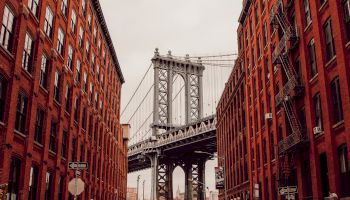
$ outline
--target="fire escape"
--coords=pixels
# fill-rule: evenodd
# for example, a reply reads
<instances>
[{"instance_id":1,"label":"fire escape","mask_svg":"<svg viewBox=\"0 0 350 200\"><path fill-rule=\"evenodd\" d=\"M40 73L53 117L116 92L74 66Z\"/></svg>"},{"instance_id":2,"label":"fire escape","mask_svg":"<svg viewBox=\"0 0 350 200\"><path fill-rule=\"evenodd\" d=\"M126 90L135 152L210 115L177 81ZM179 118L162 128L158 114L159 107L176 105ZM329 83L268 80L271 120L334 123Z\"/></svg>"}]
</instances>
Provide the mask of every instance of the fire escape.
<instances>
[{"instance_id":1,"label":"fire escape","mask_svg":"<svg viewBox=\"0 0 350 200\"><path fill-rule=\"evenodd\" d=\"M289 136L279 142L279 152L281 155L285 154L294 150L301 145L308 142L308 139L304 133L301 125L297 117L293 104L295 97L301 94L300 90L304 90L301 84L298 80L296 71L289 60L289 54L291 50L298 42L298 37L296 29L290 24L287 18L287 14L284 10L283 0L279 0L277 4L272 10L270 14L270 21L275 27L279 27L282 31L283 35L279 43L276 47L272 55L272 63L275 65L280 65L283 69L287 78L287 81L282 90L281 89L275 98L277 106L283 105L285 114L289 122L292 132Z\"/></svg>"}]
</instances>

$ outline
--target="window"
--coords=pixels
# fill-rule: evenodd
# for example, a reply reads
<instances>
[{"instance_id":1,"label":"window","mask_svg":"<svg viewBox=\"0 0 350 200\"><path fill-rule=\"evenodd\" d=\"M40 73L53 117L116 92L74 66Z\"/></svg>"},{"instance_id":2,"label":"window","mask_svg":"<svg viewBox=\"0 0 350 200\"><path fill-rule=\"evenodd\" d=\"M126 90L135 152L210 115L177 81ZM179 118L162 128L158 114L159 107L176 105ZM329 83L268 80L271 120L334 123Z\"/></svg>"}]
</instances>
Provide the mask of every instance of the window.
<instances>
[{"instance_id":1,"label":"window","mask_svg":"<svg viewBox=\"0 0 350 200\"><path fill-rule=\"evenodd\" d=\"M343 120L343 111L341 97L340 84L339 79L337 76L331 83L331 94L333 110L333 120L334 124L335 124Z\"/></svg>"},{"instance_id":2,"label":"window","mask_svg":"<svg viewBox=\"0 0 350 200\"><path fill-rule=\"evenodd\" d=\"M66 86L65 101L65 108L66 112L70 113L71 103L71 97L72 91L71 87L67 84Z\"/></svg>"},{"instance_id":3,"label":"window","mask_svg":"<svg viewBox=\"0 0 350 200\"><path fill-rule=\"evenodd\" d=\"M327 0L320 0L320 6L323 6L325 4Z\"/></svg>"},{"instance_id":4,"label":"window","mask_svg":"<svg viewBox=\"0 0 350 200\"><path fill-rule=\"evenodd\" d=\"M48 171L47 173L46 171L45 188L45 200L51 200L52 186L52 173Z\"/></svg>"},{"instance_id":5,"label":"window","mask_svg":"<svg viewBox=\"0 0 350 200\"><path fill-rule=\"evenodd\" d=\"M80 26L79 35L79 46L82 50L83 48L83 43L84 31L82 26Z\"/></svg>"},{"instance_id":6,"label":"window","mask_svg":"<svg viewBox=\"0 0 350 200\"><path fill-rule=\"evenodd\" d=\"M86 54L87 60L89 60L90 52L90 45L89 41L86 41Z\"/></svg>"},{"instance_id":7,"label":"window","mask_svg":"<svg viewBox=\"0 0 350 200\"><path fill-rule=\"evenodd\" d=\"M6 100L7 86L7 81L0 73L0 121L4 121L5 109Z\"/></svg>"},{"instance_id":8,"label":"window","mask_svg":"<svg viewBox=\"0 0 350 200\"><path fill-rule=\"evenodd\" d=\"M93 41L94 39L94 44L96 44L97 40L97 31L96 27L94 27L93 32L93 39L94 37Z\"/></svg>"},{"instance_id":9,"label":"window","mask_svg":"<svg viewBox=\"0 0 350 200\"><path fill-rule=\"evenodd\" d=\"M76 31L76 24L77 18L75 10L73 8L71 16L71 29L72 33L74 33L75 35Z\"/></svg>"},{"instance_id":10,"label":"window","mask_svg":"<svg viewBox=\"0 0 350 200\"><path fill-rule=\"evenodd\" d=\"M91 32L92 24L92 18L90 14L88 16L88 27Z\"/></svg>"},{"instance_id":11,"label":"window","mask_svg":"<svg viewBox=\"0 0 350 200\"><path fill-rule=\"evenodd\" d=\"M63 46L64 44L64 37L65 37L64 33L60 27L58 30L58 34L57 49L58 53L62 56L63 56L64 50Z\"/></svg>"},{"instance_id":12,"label":"window","mask_svg":"<svg viewBox=\"0 0 350 200\"><path fill-rule=\"evenodd\" d=\"M268 42L268 38L267 25L265 21L263 29L264 28L263 30L264 32L263 38L264 42L264 46L266 47Z\"/></svg>"},{"instance_id":13,"label":"window","mask_svg":"<svg viewBox=\"0 0 350 200\"><path fill-rule=\"evenodd\" d=\"M46 89L47 87L47 82L48 70L49 62L47 57L44 53L42 56L41 62L40 79L40 85L44 88Z\"/></svg>"},{"instance_id":14,"label":"window","mask_svg":"<svg viewBox=\"0 0 350 200\"><path fill-rule=\"evenodd\" d=\"M39 4L39 0L29 0L28 3L28 7L32 13L35 17L38 17L38 13L39 9L38 10Z\"/></svg>"},{"instance_id":15,"label":"window","mask_svg":"<svg viewBox=\"0 0 350 200\"><path fill-rule=\"evenodd\" d=\"M68 13L68 0L62 0L61 8L62 14L66 17Z\"/></svg>"},{"instance_id":16,"label":"window","mask_svg":"<svg viewBox=\"0 0 350 200\"><path fill-rule=\"evenodd\" d=\"M0 45L1 45L6 49L11 52L12 50L13 34L14 30L14 25L15 19L14 14L7 4L4 9L2 24L0 35Z\"/></svg>"},{"instance_id":17,"label":"window","mask_svg":"<svg viewBox=\"0 0 350 200\"><path fill-rule=\"evenodd\" d=\"M90 83L90 95L89 99L90 97L90 102L92 102L93 98L93 83Z\"/></svg>"},{"instance_id":18,"label":"window","mask_svg":"<svg viewBox=\"0 0 350 200\"><path fill-rule=\"evenodd\" d=\"M87 74L88 73L84 72L84 78L83 76L84 81L83 79L84 83L83 88L86 93L87 91Z\"/></svg>"},{"instance_id":19,"label":"window","mask_svg":"<svg viewBox=\"0 0 350 200\"><path fill-rule=\"evenodd\" d=\"M59 71L58 73L57 69L55 73L54 86L54 100L57 100L55 101L60 102L60 83L61 83Z\"/></svg>"},{"instance_id":20,"label":"window","mask_svg":"<svg viewBox=\"0 0 350 200\"><path fill-rule=\"evenodd\" d=\"M59 187L58 195L58 199L63 199L64 185L64 178L65 177L61 176L59 178L59 184L58 189Z\"/></svg>"},{"instance_id":21,"label":"window","mask_svg":"<svg viewBox=\"0 0 350 200\"><path fill-rule=\"evenodd\" d=\"M320 156L320 171L321 179L322 191L323 197L328 197L329 195L329 187L328 170L327 155L326 153L322 153Z\"/></svg>"},{"instance_id":22,"label":"window","mask_svg":"<svg viewBox=\"0 0 350 200\"><path fill-rule=\"evenodd\" d=\"M345 13L343 13L345 25L343 26L345 29L348 43L350 40L350 0L344 0L343 3L343 12Z\"/></svg>"},{"instance_id":23,"label":"window","mask_svg":"<svg viewBox=\"0 0 350 200\"><path fill-rule=\"evenodd\" d=\"M72 139L71 152L71 158L73 162L77 160L76 157L76 149L77 139L75 138Z\"/></svg>"},{"instance_id":24,"label":"window","mask_svg":"<svg viewBox=\"0 0 350 200\"><path fill-rule=\"evenodd\" d=\"M26 71L30 73L32 72L32 68L33 50L33 40L29 33L26 33L25 39L24 50L23 48L22 64L22 68L26 70Z\"/></svg>"},{"instance_id":25,"label":"window","mask_svg":"<svg viewBox=\"0 0 350 200\"><path fill-rule=\"evenodd\" d=\"M52 37L52 33L53 23L54 15L50 7L48 6L46 9L45 21L44 26L44 30L47 36L50 38Z\"/></svg>"},{"instance_id":26,"label":"window","mask_svg":"<svg viewBox=\"0 0 350 200\"><path fill-rule=\"evenodd\" d=\"M85 154L84 150L84 146L82 143L80 146L80 161L83 161L84 157L84 152Z\"/></svg>"},{"instance_id":27,"label":"window","mask_svg":"<svg viewBox=\"0 0 350 200\"><path fill-rule=\"evenodd\" d=\"M320 127L322 128L323 126L322 119L322 115L321 100L320 95L318 92L313 98L314 107L315 119L315 125L316 127Z\"/></svg>"},{"instance_id":28,"label":"window","mask_svg":"<svg viewBox=\"0 0 350 200\"><path fill-rule=\"evenodd\" d=\"M82 127L85 131L86 130L87 122L87 109L88 108L84 107L82 115Z\"/></svg>"},{"instance_id":29,"label":"window","mask_svg":"<svg viewBox=\"0 0 350 200\"><path fill-rule=\"evenodd\" d=\"M67 158L67 145L68 139L67 135L68 137L68 133L65 129L63 132L62 138L62 142L61 155L63 158Z\"/></svg>"},{"instance_id":30,"label":"window","mask_svg":"<svg viewBox=\"0 0 350 200\"><path fill-rule=\"evenodd\" d=\"M79 101L78 97L75 97L74 106L74 119L77 123L79 120Z\"/></svg>"},{"instance_id":31,"label":"window","mask_svg":"<svg viewBox=\"0 0 350 200\"><path fill-rule=\"evenodd\" d=\"M326 61L330 61L335 55L336 54L335 51L333 35L332 30L332 25L330 17L325 23L323 27L326 51Z\"/></svg>"},{"instance_id":32,"label":"window","mask_svg":"<svg viewBox=\"0 0 350 200\"><path fill-rule=\"evenodd\" d=\"M317 70L316 56L315 47L314 39L312 39L308 45L309 58L310 70L311 70L310 73L311 78L313 78L318 73Z\"/></svg>"},{"instance_id":33,"label":"window","mask_svg":"<svg viewBox=\"0 0 350 200\"><path fill-rule=\"evenodd\" d=\"M39 171L38 167L37 167L33 165L30 170L29 185L29 187L28 200L36 200L38 195L37 196L38 182Z\"/></svg>"},{"instance_id":34,"label":"window","mask_svg":"<svg viewBox=\"0 0 350 200\"><path fill-rule=\"evenodd\" d=\"M82 0L82 11L84 17L86 14L86 0Z\"/></svg>"},{"instance_id":35,"label":"window","mask_svg":"<svg viewBox=\"0 0 350 200\"><path fill-rule=\"evenodd\" d=\"M274 139L274 135L272 132L270 135L270 146L269 144L270 148L271 160L274 160L275 158L275 148Z\"/></svg>"},{"instance_id":36,"label":"window","mask_svg":"<svg viewBox=\"0 0 350 200\"><path fill-rule=\"evenodd\" d=\"M20 182L21 170L21 160L18 159L14 157L12 157L10 168L9 176L8 189L7 200L15 200L19 199Z\"/></svg>"},{"instance_id":37,"label":"window","mask_svg":"<svg viewBox=\"0 0 350 200\"><path fill-rule=\"evenodd\" d=\"M77 60L76 69L76 73L75 80L80 83L81 69L81 64L80 60Z\"/></svg>"},{"instance_id":38,"label":"window","mask_svg":"<svg viewBox=\"0 0 350 200\"><path fill-rule=\"evenodd\" d=\"M350 170L348 158L348 149L346 144L342 144L338 149L338 153L339 165L340 178L341 192L340 197L346 197L350 196L350 187L349 189L350 181Z\"/></svg>"},{"instance_id":39,"label":"window","mask_svg":"<svg viewBox=\"0 0 350 200\"><path fill-rule=\"evenodd\" d=\"M306 26L308 26L312 21L311 17L311 13L310 9L309 0L304 0L304 6L305 22Z\"/></svg>"},{"instance_id":40,"label":"window","mask_svg":"<svg viewBox=\"0 0 350 200\"><path fill-rule=\"evenodd\" d=\"M71 45L69 43L68 48L68 56L67 65L72 72L73 69L73 61L74 51Z\"/></svg>"},{"instance_id":41,"label":"window","mask_svg":"<svg viewBox=\"0 0 350 200\"><path fill-rule=\"evenodd\" d=\"M42 144L43 127L44 123L45 114L43 110L38 109L37 112L35 126L34 140L40 144Z\"/></svg>"},{"instance_id":42,"label":"window","mask_svg":"<svg viewBox=\"0 0 350 200\"><path fill-rule=\"evenodd\" d=\"M20 132L23 133L25 132L26 119L27 111L28 98L25 96L23 92L19 92L17 102L17 109L16 116L15 129Z\"/></svg>"},{"instance_id":43,"label":"window","mask_svg":"<svg viewBox=\"0 0 350 200\"><path fill-rule=\"evenodd\" d=\"M50 137L49 146L49 150L53 152L56 152L56 137L58 129L58 123L54 121L51 121Z\"/></svg>"}]
</instances>

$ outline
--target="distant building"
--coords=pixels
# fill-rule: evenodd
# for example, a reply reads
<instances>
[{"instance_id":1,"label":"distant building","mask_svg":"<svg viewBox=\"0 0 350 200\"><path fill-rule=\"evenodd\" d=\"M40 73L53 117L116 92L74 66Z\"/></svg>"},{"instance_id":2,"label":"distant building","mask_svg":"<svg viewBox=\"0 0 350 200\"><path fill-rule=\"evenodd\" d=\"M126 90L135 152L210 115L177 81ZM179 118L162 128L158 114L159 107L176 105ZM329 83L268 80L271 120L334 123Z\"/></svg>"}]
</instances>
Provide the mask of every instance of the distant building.
<instances>
[{"instance_id":1,"label":"distant building","mask_svg":"<svg viewBox=\"0 0 350 200\"><path fill-rule=\"evenodd\" d=\"M218 191L210 191L209 194L209 200L218 200Z\"/></svg>"},{"instance_id":2,"label":"distant building","mask_svg":"<svg viewBox=\"0 0 350 200\"><path fill-rule=\"evenodd\" d=\"M176 195L175 200L184 200L184 196L185 196L184 192L181 192L179 186L178 187L178 188L176 192Z\"/></svg>"},{"instance_id":3,"label":"distant building","mask_svg":"<svg viewBox=\"0 0 350 200\"><path fill-rule=\"evenodd\" d=\"M137 200L137 189L135 188L127 188L127 196L126 200Z\"/></svg>"}]
</instances>

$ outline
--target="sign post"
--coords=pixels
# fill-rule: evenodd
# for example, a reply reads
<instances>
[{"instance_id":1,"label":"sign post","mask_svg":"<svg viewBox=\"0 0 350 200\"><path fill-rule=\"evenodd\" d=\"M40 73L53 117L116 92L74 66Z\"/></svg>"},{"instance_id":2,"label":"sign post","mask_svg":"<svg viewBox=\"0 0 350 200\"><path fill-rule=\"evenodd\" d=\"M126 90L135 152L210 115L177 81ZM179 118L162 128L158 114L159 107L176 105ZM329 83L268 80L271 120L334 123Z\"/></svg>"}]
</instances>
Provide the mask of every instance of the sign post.
<instances>
[{"instance_id":1,"label":"sign post","mask_svg":"<svg viewBox=\"0 0 350 200\"><path fill-rule=\"evenodd\" d=\"M77 200L77 196L81 194L84 190L85 183L80 179L80 170L87 170L88 168L88 163L86 162L69 162L68 167L69 165L69 169L75 170L75 178L70 181L68 185L68 189L70 193L74 195L74 200Z\"/></svg>"}]
</instances>

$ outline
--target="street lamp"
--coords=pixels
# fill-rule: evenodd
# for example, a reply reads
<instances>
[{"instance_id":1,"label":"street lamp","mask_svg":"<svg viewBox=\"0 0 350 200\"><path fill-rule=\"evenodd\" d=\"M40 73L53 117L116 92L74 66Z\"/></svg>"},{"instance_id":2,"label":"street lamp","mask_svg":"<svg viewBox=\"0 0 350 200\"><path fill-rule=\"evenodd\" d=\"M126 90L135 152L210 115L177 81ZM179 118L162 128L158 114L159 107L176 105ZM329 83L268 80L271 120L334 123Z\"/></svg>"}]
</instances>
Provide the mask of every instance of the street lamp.
<instances>
[{"instance_id":1,"label":"street lamp","mask_svg":"<svg viewBox=\"0 0 350 200\"><path fill-rule=\"evenodd\" d=\"M203 151L194 151L194 153L201 154L205 154L215 157L219 158L217 159L222 159L224 163L223 165L224 177L224 199L227 200L227 191L226 176L226 169L225 164L226 166L225 159L226 158L216 155L218 154L215 154Z\"/></svg>"},{"instance_id":2,"label":"street lamp","mask_svg":"<svg viewBox=\"0 0 350 200\"><path fill-rule=\"evenodd\" d=\"M143 180L143 200L144 200L144 194L145 184L145 180Z\"/></svg>"},{"instance_id":3,"label":"street lamp","mask_svg":"<svg viewBox=\"0 0 350 200\"><path fill-rule=\"evenodd\" d=\"M138 175L137 178L137 189L136 200L140 199L139 198L139 185L140 175Z\"/></svg>"}]
</instances>

